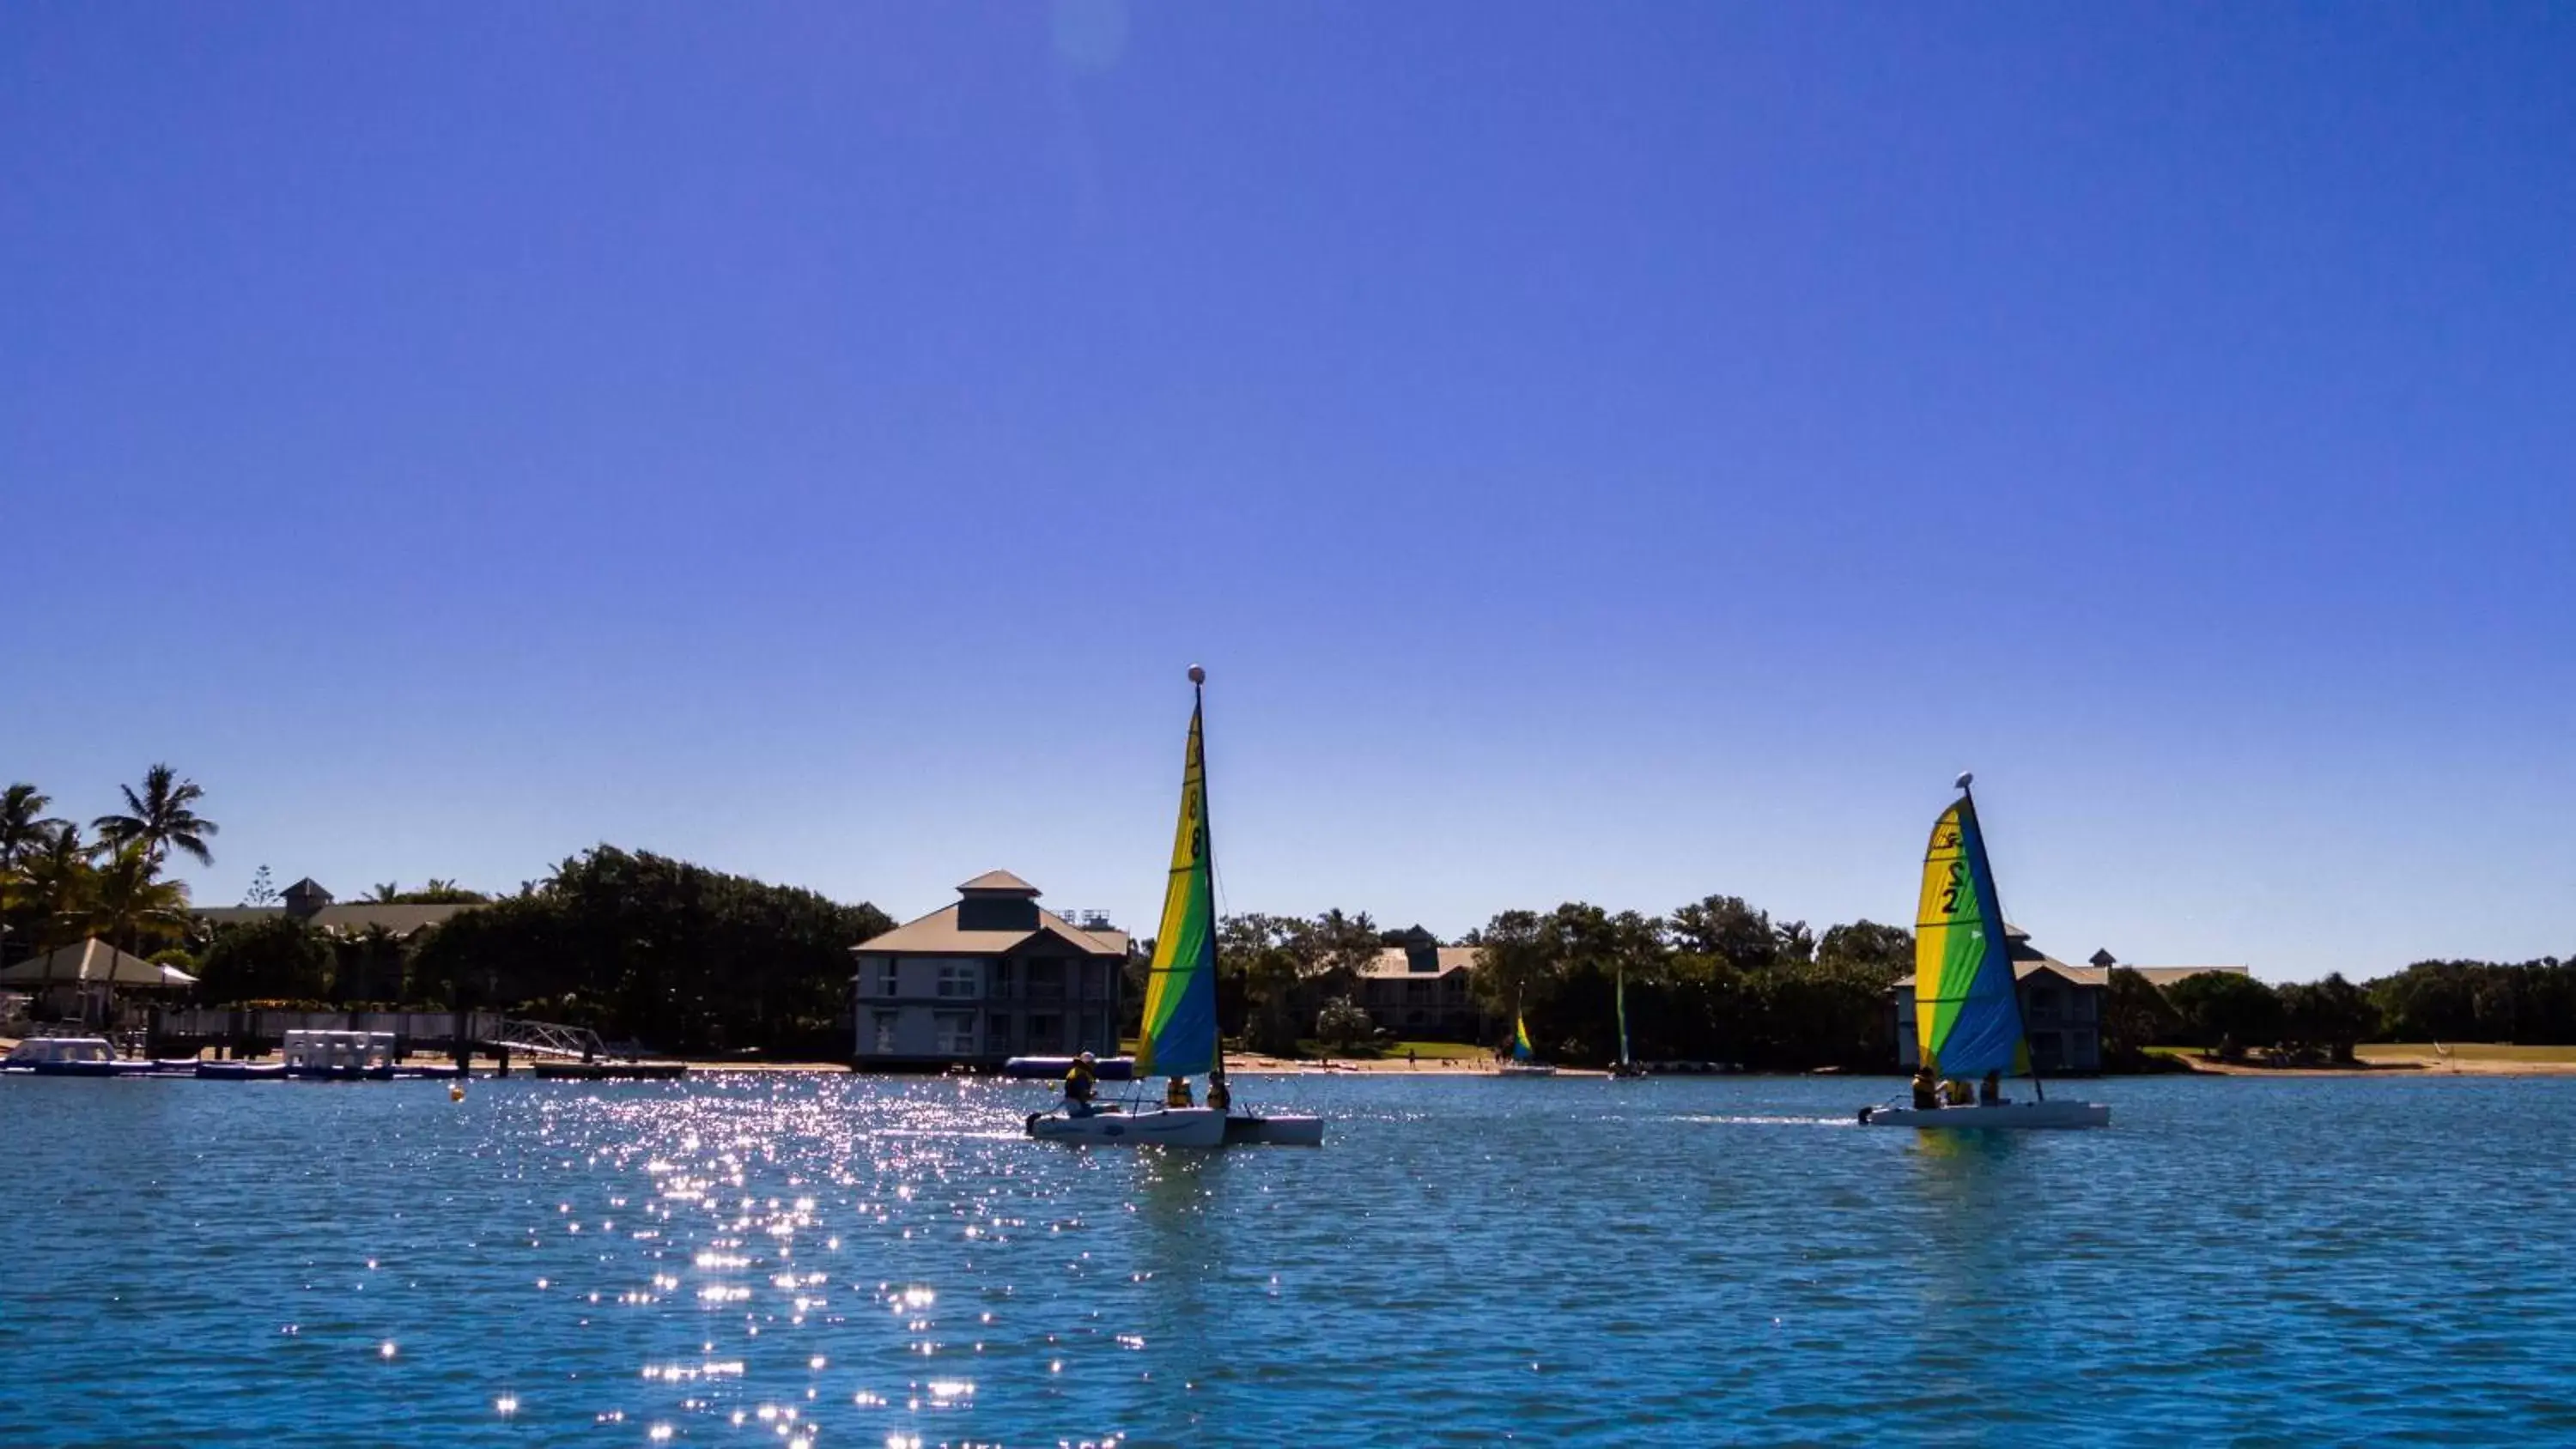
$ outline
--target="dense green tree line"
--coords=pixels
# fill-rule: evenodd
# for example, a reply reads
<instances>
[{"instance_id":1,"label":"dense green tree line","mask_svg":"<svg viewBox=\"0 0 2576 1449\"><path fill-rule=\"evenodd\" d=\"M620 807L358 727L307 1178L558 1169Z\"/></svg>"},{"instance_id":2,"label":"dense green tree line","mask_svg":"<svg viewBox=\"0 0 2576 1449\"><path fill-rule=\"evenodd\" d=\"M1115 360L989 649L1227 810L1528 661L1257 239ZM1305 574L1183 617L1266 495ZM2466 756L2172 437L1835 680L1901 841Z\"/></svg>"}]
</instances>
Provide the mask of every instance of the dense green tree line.
<instances>
[{"instance_id":1,"label":"dense green tree line","mask_svg":"<svg viewBox=\"0 0 2576 1449\"><path fill-rule=\"evenodd\" d=\"M584 1025L674 1051L753 1047L834 1056L846 1051L851 946L892 926L882 911L605 845L566 860L544 880L406 938L379 929L335 935L283 916L211 930L193 916L185 887L164 873L173 853L209 863L218 826L201 813L205 791L159 763L86 826L54 814L52 798L23 782L0 797L0 962L92 936L199 971L205 1003L271 1000L440 1006L471 1002ZM1910 932L1864 919L1817 932L1725 895L1710 895L1657 918L1571 901L1548 911L1504 910L1463 941L1477 950L1474 984L1498 1042L1522 1015L1543 1052L1566 1063L1604 1063L1617 1052L1616 983L1625 978L1632 1053L1640 1058L1730 1061L1761 1068L1884 1067L1894 1058L1888 988L1912 966ZM2414 1040L2576 1044L2576 959L2522 962L2426 961L2358 986L2340 976L2276 987L2245 976L2204 973L2163 989L2126 967L2112 970L2101 1019L2106 1064L2137 1065L2158 1044L2346 1059L2363 1040ZM1376 951L1405 941L1364 914L1335 910L1311 917L1242 913L1219 923L1220 1015L1226 1033L1258 1049L1287 1053L1309 1035L1350 1042L1370 1033L1359 978ZM486 903L487 897L445 879L411 890L385 882L369 898L378 903ZM1130 964L1129 1026L1141 1007L1146 940ZM264 866L245 904L275 903Z\"/></svg>"},{"instance_id":2,"label":"dense green tree line","mask_svg":"<svg viewBox=\"0 0 2576 1449\"><path fill-rule=\"evenodd\" d=\"M1757 1068L1884 1067L1894 1056L1888 989L1911 965L1911 935L1903 929L1863 920L1830 928L1819 938L1804 921L1779 921L1737 897L1713 894L1658 918L1571 901L1548 912L1502 911L1467 939L1478 950L1476 987L1505 1033L1515 1017L1525 1019L1541 1052L1571 1064L1601 1064L1617 1053L1616 995L1624 977L1631 1052L1637 1059L1730 1061Z\"/></svg>"},{"instance_id":3,"label":"dense green tree line","mask_svg":"<svg viewBox=\"0 0 2576 1449\"><path fill-rule=\"evenodd\" d=\"M601 846L563 861L545 880L404 939L378 928L337 936L285 915L220 928L207 946L199 995L209 1002L278 1001L498 1007L518 1015L594 1028L613 1040L636 1040L669 1051L761 1050L829 1057L847 1055L852 945L892 927L883 912L654 855Z\"/></svg>"},{"instance_id":4,"label":"dense green tree line","mask_svg":"<svg viewBox=\"0 0 2576 1449\"><path fill-rule=\"evenodd\" d=\"M635 1038L672 1052L752 1048L831 1056L847 1055L852 945L891 928L893 921L871 904L843 905L811 891L772 885L662 857L601 846L562 862L547 880L520 894L453 917L430 933L410 962L414 993L498 1003L530 1016L595 1027L612 1038Z\"/></svg>"},{"instance_id":5,"label":"dense green tree line","mask_svg":"<svg viewBox=\"0 0 2576 1449\"><path fill-rule=\"evenodd\" d=\"M2489 1041L2536 1045L2576 1045L2576 959L2550 957L2516 964L2437 960L2418 962L2399 974L2371 982L2366 991L2377 1016L2377 1039L2409 1041Z\"/></svg>"}]
</instances>

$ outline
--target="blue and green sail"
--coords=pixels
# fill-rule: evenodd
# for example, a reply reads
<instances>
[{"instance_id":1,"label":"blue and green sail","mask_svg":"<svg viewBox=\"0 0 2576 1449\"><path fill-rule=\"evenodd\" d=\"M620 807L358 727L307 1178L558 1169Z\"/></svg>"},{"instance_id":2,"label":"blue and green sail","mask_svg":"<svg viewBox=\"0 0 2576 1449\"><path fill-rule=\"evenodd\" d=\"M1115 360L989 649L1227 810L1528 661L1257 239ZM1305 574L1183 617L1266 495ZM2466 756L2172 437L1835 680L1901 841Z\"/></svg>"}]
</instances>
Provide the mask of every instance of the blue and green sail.
<instances>
[{"instance_id":1,"label":"blue and green sail","mask_svg":"<svg viewBox=\"0 0 2576 1449\"><path fill-rule=\"evenodd\" d=\"M1927 852L1917 919L1915 990L1917 1037L1925 1061L1944 1078L1973 1079L1990 1072L2025 1073L2028 1059L2006 932L1972 796L1964 795L1937 819Z\"/></svg>"},{"instance_id":2,"label":"blue and green sail","mask_svg":"<svg viewBox=\"0 0 2576 1449\"><path fill-rule=\"evenodd\" d=\"M1203 702L1194 707L1187 741L1182 801L1164 908L1146 986L1142 1042L1133 1067L1137 1077L1203 1075L1216 1069L1218 1050L1215 917L1202 740Z\"/></svg>"}]
</instances>

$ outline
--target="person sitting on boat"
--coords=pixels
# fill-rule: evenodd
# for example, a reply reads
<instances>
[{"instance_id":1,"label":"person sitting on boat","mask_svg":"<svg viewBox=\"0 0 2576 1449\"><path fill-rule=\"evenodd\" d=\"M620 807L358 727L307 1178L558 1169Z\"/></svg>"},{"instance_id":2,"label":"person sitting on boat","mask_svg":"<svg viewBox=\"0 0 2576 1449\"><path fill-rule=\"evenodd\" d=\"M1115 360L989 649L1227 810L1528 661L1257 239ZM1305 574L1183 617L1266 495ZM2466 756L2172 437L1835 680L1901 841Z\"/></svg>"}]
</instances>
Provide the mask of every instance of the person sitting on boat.
<instances>
[{"instance_id":1,"label":"person sitting on boat","mask_svg":"<svg viewBox=\"0 0 2576 1449\"><path fill-rule=\"evenodd\" d=\"M1944 1106L1961 1107L1972 1105L1975 1099L1975 1089L1970 1083L1962 1079L1950 1079L1943 1084Z\"/></svg>"},{"instance_id":2,"label":"person sitting on boat","mask_svg":"<svg viewBox=\"0 0 2576 1449\"><path fill-rule=\"evenodd\" d=\"M1192 1107L1194 1103L1190 1087L1186 1079L1180 1076L1172 1076L1167 1080L1166 1101L1167 1108L1180 1109Z\"/></svg>"},{"instance_id":3,"label":"person sitting on boat","mask_svg":"<svg viewBox=\"0 0 2576 1449\"><path fill-rule=\"evenodd\" d=\"M1934 1110L1940 1107L1937 1082L1931 1067L1927 1064L1918 1068L1912 1083L1913 1106L1915 1110Z\"/></svg>"},{"instance_id":4,"label":"person sitting on boat","mask_svg":"<svg viewBox=\"0 0 2576 1449\"><path fill-rule=\"evenodd\" d=\"M2001 1091L1999 1071L1989 1071L1984 1077L1980 1085L1978 1097L1979 1104L1983 1106L1997 1106L2005 1104Z\"/></svg>"},{"instance_id":5,"label":"person sitting on boat","mask_svg":"<svg viewBox=\"0 0 2576 1449\"><path fill-rule=\"evenodd\" d=\"M1205 1103L1209 1108L1220 1111L1227 1111L1230 1107L1230 1091L1223 1076L1212 1076Z\"/></svg>"},{"instance_id":6,"label":"person sitting on boat","mask_svg":"<svg viewBox=\"0 0 2576 1449\"><path fill-rule=\"evenodd\" d=\"M1064 1086L1065 1108L1070 1116L1089 1116L1094 1110L1092 1100L1096 1083L1096 1072L1092 1052L1084 1051L1077 1057L1066 1075Z\"/></svg>"}]
</instances>

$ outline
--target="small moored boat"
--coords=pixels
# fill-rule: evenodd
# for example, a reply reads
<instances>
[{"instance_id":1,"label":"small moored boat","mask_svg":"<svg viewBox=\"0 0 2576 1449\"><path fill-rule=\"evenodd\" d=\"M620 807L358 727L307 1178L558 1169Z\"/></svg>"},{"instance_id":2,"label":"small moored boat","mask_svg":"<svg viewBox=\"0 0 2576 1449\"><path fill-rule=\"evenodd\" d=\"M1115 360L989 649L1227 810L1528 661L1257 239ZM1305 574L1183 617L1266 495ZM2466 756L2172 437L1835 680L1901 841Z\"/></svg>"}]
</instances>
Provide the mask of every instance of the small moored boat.
<instances>
[{"instance_id":1,"label":"small moored boat","mask_svg":"<svg viewBox=\"0 0 2576 1449\"><path fill-rule=\"evenodd\" d=\"M393 1080L395 1034L382 1032L296 1029L285 1032L282 1051L284 1074L290 1078L321 1080Z\"/></svg>"},{"instance_id":2,"label":"small moored boat","mask_svg":"<svg viewBox=\"0 0 2576 1449\"><path fill-rule=\"evenodd\" d=\"M44 1075L110 1077L125 1074L124 1066L108 1041L97 1037L30 1037L19 1042L0 1065L0 1069Z\"/></svg>"}]
</instances>

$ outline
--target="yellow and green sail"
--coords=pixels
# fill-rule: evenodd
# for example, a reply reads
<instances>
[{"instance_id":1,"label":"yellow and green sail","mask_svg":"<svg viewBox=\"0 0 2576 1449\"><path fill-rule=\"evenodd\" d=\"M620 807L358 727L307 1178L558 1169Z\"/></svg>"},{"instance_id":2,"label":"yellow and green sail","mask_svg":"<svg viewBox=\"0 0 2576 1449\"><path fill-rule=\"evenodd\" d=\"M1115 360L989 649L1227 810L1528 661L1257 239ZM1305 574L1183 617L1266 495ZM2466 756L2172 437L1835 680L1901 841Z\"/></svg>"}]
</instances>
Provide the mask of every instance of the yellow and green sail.
<instances>
[{"instance_id":1,"label":"yellow and green sail","mask_svg":"<svg viewBox=\"0 0 2576 1449\"><path fill-rule=\"evenodd\" d=\"M1917 920L1915 993L1917 1036L1925 1061L1944 1077L1969 1080L1994 1071L2027 1071L2027 1057L2005 927L1972 797L1964 796L1937 819L1926 856Z\"/></svg>"},{"instance_id":2,"label":"yellow and green sail","mask_svg":"<svg viewBox=\"0 0 2576 1449\"><path fill-rule=\"evenodd\" d=\"M1525 1019L1516 1014L1515 1025L1515 1034L1511 1049L1512 1056L1518 1061L1532 1061L1536 1055L1527 1030Z\"/></svg>"},{"instance_id":3,"label":"yellow and green sail","mask_svg":"<svg viewBox=\"0 0 2576 1449\"><path fill-rule=\"evenodd\" d=\"M1215 916L1207 816L1201 706L1194 707L1187 743L1182 801L1165 902L1146 988L1142 1043L1133 1067L1138 1077L1209 1074L1216 1067L1218 1047Z\"/></svg>"}]
</instances>

